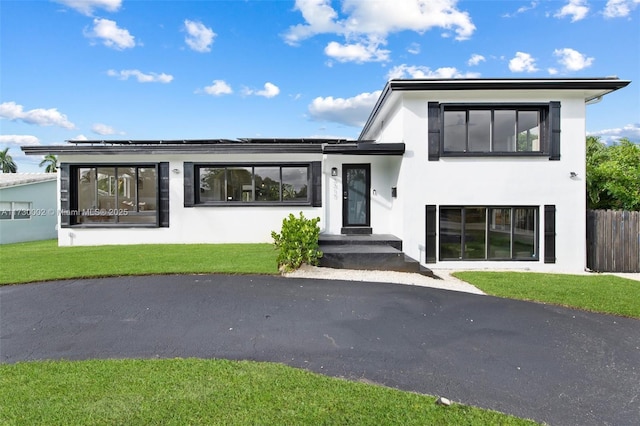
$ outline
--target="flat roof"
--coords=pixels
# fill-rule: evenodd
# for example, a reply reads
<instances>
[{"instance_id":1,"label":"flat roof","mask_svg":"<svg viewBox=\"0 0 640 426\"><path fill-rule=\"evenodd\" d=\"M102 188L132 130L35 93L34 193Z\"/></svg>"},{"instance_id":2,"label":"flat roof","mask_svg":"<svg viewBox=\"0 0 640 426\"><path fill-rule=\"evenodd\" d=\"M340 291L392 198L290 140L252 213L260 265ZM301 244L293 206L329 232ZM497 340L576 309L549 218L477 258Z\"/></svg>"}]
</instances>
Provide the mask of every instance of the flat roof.
<instances>
[{"instance_id":1,"label":"flat roof","mask_svg":"<svg viewBox=\"0 0 640 426\"><path fill-rule=\"evenodd\" d=\"M36 183L51 181L55 181L57 178L57 173L0 173L0 188L11 187L29 184Z\"/></svg>"},{"instance_id":2,"label":"flat roof","mask_svg":"<svg viewBox=\"0 0 640 426\"><path fill-rule=\"evenodd\" d=\"M43 155L47 154L64 155L82 155L86 154L97 155L141 154L226 154L235 153L258 154L289 153L379 155L400 155L404 153L405 147L403 143L375 143L371 141L361 141L342 139L305 138L246 138L237 140L221 139L167 140L69 140L66 145L34 146L25 146L21 149L28 155Z\"/></svg>"}]
</instances>

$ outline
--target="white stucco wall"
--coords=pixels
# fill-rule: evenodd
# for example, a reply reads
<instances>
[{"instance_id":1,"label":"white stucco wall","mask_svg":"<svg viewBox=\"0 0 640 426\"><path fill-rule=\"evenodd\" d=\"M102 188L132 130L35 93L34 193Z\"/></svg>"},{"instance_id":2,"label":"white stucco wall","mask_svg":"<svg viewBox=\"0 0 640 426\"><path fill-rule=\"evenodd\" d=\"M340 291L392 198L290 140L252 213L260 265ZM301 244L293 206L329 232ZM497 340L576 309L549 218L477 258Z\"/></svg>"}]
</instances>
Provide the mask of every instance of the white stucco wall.
<instances>
[{"instance_id":1,"label":"white stucco wall","mask_svg":"<svg viewBox=\"0 0 640 426\"><path fill-rule=\"evenodd\" d=\"M404 251L410 256L425 262L425 205L488 206L539 206L539 261L514 262L468 261L449 261L426 265L432 269L445 268L486 269L505 268L575 272L584 271L586 246L585 231L586 224L585 197L585 104L581 93L555 92L545 93L472 92L434 93L403 93L397 102L401 107L401 113L382 118L385 122L380 131L380 139L405 142L406 148L397 182L399 191L391 213L393 233L402 239ZM561 161L552 161L543 157L473 157L465 158L441 157L439 161L428 161L427 130L427 101L500 103L515 102L546 102L561 101ZM543 239L544 221L544 205L556 205L556 264L545 264ZM578 173L576 178L570 178L570 172Z\"/></svg>"},{"instance_id":2,"label":"white stucco wall","mask_svg":"<svg viewBox=\"0 0 640 426\"><path fill-rule=\"evenodd\" d=\"M60 156L58 161L79 164L131 164L149 162L169 162L170 194L170 227L163 228L111 227L107 228L75 227L66 228L60 227L58 232L59 244L63 246L76 245L160 244L213 243L271 243L271 231L280 232L282 220L291 213L297 216L301 211L308 218L322 216L322 207L298 206L255 207L257 206L184 207L184 162L221 163L276 163L320 161L321 155L281 154L235 154L233 155L160 155L146 156L142 155L80 156Z\"/></svg>"},{"instance_id":3,"label":"white stucco wall","mask_svg":"<svg viewBox=\"0 0 640 426\"><path fill-rule=\"evenodd\" d=\"M378 234L385 234L392 233L393 227L392 214L396 199L391 197L391 188L396 186L396 179L402 158L398 156L364 155L325 155L323 161L323 187L324 193L323 206L325 206L323 231L330 234L340 234L342 226L342 205L343 201L342 174L342 165L347 164L371 164L371 188L370 192L371 202L371 213L370 217L372 232ZM333 167L337 168L338 176L331 176L331 171Z\"/></svg>"},{"instance_id":4,"label":"white stucco wall","mask_svg":"<svg viewBox=\"0 0 640 426\"><path fill-rule=\"evenodd\" d=\"M406 143L404 156L319 154L302 154L148 155L60 156L60 161L78 164L116 164L169 162L170 176L170 228L58 228L59 245L79 245L157 243L202 243L271 242L271 230L279 231L283 217L302 211L308 217L320 217L321 231L331 234L340 234L342 226L342 172L344 164L371 164L371 227L375 234L393 234L402 239L405 253L425 264L425 206L533 206L539 209L539 261L446 261L425 265L430 268L477 269L527 269L539 271L578 272L584 270L586 245L585 176L585 111L584 94L577 92L555 90L551 91L493 91L405 92L395 93L373 124L370 134L380 143ZM439 161L428 161L428 132L427 105L428 101L482 103L534 103L561 102L561 159L555 162L543 157L440 157ZM216 163L276 163L322 161L322 207L296 206L264 206L184 207L183 162ZM556 205L556 264L544 264L544 205ZM397 199L391 196L391 187L397 187ZM338 171L337 176L330 176L334 166ZM570 172L578 173L576 178L570 178Z\"/></svg>"}]
</instances>

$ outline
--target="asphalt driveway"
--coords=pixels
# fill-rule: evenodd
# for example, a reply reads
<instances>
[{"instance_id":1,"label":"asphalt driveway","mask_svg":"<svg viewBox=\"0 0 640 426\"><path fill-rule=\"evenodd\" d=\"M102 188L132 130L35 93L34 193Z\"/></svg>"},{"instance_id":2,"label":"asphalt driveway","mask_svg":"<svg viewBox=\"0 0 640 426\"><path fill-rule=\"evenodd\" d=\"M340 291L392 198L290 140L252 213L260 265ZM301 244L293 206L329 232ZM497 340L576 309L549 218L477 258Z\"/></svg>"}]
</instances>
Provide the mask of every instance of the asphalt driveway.
<instances>
[{"instance_id":1,"label":"asphalt driveway","mask_svg":"<svg viewBox=\"0 0 640 426\"><path fill-rule=\"evenodd\" d=\"M584 312L558 307L429 288L392 284L250 276L201 275L108 278L0 287L0 361L7 363L29 360L53 359L189 357L243 359L279 362L333 376L370 381L406 390L445 396L455 401L501 411L555 425L640 425L640 321Z\"/></svg>"}]
</instances>

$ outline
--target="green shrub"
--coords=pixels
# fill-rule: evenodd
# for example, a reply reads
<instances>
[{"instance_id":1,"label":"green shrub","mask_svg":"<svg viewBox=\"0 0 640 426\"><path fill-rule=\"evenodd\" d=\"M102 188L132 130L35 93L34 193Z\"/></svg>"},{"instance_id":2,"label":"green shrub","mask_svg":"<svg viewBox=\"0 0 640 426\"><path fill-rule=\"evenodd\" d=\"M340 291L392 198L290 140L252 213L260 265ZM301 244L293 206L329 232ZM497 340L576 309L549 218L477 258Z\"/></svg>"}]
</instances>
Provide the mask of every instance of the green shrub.
<instances>
[{"instance_id":1,"label":"green shrub","mask_svg":"<svg viewBox=\"0 0 640 426\"><path fill-rule=\"evenodd\" d=\"M274 240L275 249L279 251L277 259L279 269L284 272L288 272L297 269L304 263L310 265L317 265L319 259L323 256L318 245L320 229L317 225L321 218L306 219L301 211L299 217L296 218L292 213L287 218L283 219L281 233L272 232L271 235Z\"/></svg>"}]
</instances>

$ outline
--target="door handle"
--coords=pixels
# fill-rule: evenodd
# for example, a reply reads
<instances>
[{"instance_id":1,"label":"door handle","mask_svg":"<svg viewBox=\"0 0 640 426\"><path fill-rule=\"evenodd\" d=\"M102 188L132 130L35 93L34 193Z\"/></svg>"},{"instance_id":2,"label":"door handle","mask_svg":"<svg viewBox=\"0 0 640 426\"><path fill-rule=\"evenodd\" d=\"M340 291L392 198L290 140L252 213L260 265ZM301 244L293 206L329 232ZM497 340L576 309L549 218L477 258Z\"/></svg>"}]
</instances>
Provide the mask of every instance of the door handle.
<instances>
[{"instance_id":1,"label":"door handle","mask_svg":"<svg viewBox=\"0 0 640 426\"><path fill-rule=\"evenodd\" d=\"M348 193L349 192L345 191L343 193L343 198L344 200L348 200Z\"/></svg>"}]
</instances>

